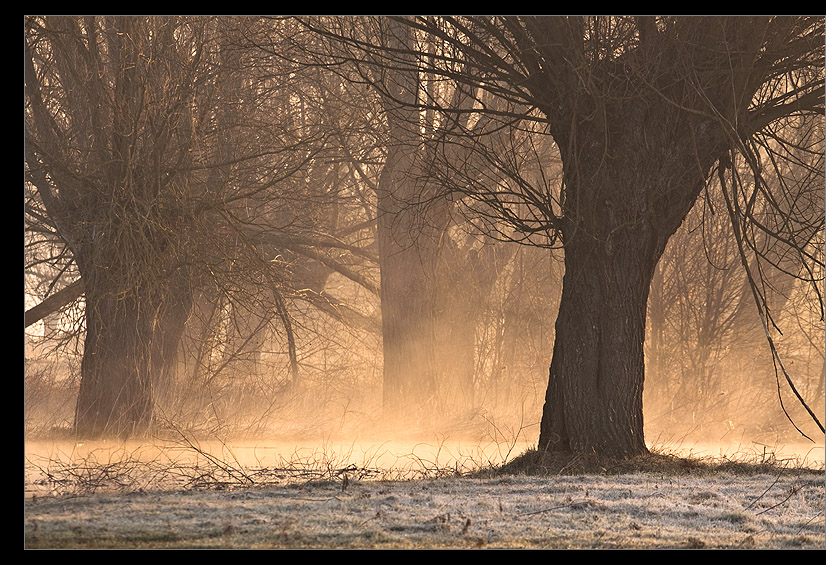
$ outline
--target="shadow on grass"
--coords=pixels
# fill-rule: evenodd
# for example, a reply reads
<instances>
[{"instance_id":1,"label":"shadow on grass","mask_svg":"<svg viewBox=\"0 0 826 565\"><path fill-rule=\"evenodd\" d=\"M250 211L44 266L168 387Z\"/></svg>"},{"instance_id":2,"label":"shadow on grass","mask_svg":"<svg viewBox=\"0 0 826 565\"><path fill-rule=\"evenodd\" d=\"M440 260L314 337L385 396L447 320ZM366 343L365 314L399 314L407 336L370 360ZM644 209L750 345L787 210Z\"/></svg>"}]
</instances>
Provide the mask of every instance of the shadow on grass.
<instances>
[{"instance_id":1,"label":"shadow on grass","mask_svg":"<svg viewBox=\"0 0 826 565\"><path fill-rule=\"evenodd\" d=\"M549 452L532 449L501 466L480 471L477 476L527 475L532 476L577 475L591 474L602 475L612 475L636 473L654 473L668 475L727 473L746 475L767 474L775 474L779 471L807 474L823 475L825 469L806 466L794 459L776 459L772 453L759 458L711 457L689 457L653 450L646 454L627 458L619 458L588 454L564 452Z\"/></svg>"}]
</instances>

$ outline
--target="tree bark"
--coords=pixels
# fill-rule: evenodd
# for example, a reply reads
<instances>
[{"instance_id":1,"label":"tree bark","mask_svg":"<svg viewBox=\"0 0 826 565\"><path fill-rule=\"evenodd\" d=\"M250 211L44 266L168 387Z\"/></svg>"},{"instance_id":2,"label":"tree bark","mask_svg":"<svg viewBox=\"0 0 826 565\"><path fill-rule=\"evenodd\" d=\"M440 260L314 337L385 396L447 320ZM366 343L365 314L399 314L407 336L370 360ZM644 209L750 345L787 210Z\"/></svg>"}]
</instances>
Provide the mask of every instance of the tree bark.
<instances>
[{"instance_id":1,"label":"tree bark","mask_svg":"<svg viewBox=\"0 0 826 565\"><path fill-rule=\"evenodd\" d=\"M545 449L583 453L593 452L608 455L634 455L646 452L643 434L642 396L644 377L644 360L643 349L647 298L657 256L644 248L631 234L621 245L614 245L610 251L593 242L574 242L565 249L565 273L554 347L541 431L541 446Z\"/></svg>"}]
</instances>

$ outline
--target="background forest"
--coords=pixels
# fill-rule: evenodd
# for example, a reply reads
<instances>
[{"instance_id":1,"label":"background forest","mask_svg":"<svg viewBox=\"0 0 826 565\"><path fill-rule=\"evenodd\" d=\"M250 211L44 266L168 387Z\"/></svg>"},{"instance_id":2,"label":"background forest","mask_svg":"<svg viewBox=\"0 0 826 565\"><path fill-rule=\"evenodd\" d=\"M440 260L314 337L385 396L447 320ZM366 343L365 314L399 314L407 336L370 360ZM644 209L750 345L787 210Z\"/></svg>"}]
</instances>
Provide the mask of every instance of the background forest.
<instances>
[{"instance_id":1,"label":"background forest","mask_svg":"<svg viewBox=\"0 0 826 565\"><path fill-rule=\"evenodd\" d=\"M536 219L528 197L555 199L563 174L561 151L541 120L512 122L509 109L485 93L473 96L405 63L404 50L392 64L330 37L356 37L393 48L392 23L379 18L89 17L26 17L25 24L24 170L25 430L28 438L72 431L88 435L176 430L204 437L349 437L390 432L397 436L438 433L470 439L493 433L535 439L539 435L565 267L560 241L539 229L514 230L511 214L527 223ZM776 366L716 174L665 247L650 286L645 337L645 425L648 442L684 439L781 441L818 433ZM772 247L751 264L769 314L772 340L798 392L822 422L824 413L823 224L823 120L794 128L796 142L812 158L783 164L788 184L811 186L796 202L808 211L808 272ZM471 170L476 182L501 187L499 200L455 190L457 179ZM423 59L450 60L432 35L410 36ZM522 181L539 188L502 207L506 194Z\"/></svg>"}]
</instances>

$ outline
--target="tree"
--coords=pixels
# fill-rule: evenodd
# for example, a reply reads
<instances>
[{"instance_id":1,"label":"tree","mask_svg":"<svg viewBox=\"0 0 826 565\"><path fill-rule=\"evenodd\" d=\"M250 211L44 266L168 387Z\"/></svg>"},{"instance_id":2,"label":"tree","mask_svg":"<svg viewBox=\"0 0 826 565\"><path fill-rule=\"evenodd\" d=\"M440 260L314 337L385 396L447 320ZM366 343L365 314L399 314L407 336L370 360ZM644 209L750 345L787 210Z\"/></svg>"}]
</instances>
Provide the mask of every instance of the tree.
<instances>
[{"instance_id":1,"label":"tree","mask_svg":"<svg viewBox=\"0 0 826 565\"><path fill-rule=\"evenodd\" d=\"M435 113L444 125L433 168L453 196L475 203L496 235L564 247L565 272L539 443L539 449L623 456L647 453L643 435L644 340L648 294L655 268L666 245L704 189L716 178L727 201L739 250L744 254L758 229L790 251L808 282L818 282L805 265L823 265L811 251L815 235L823 230L822 214L783 202L808 201L822 173L823 79L823 18L661 17L413 17L394 20L441 44L440 56L431 58L416 51L328 33L370 59L382 59L385 68L412 69L438 77L475 102L471 108L449 106L437 98L416 98L412 107ZM562 178L555 183L552 172L540 166L539 175L526 175L520 157L529 149L541 156L542 137L550 138L563 166ZM782 163L797 161L807 173L781 186L788 200L771 191L777 184L764 182L769 175L783 177ZM741 155L754 181L731 186L738 172L731 162ZM484 157L483 161L451 159L457 145ZM785 136L803 129L809 132L806 143L792 144ZM506 133L512 144L493 144ZM487 118L461 121L470 114ZM396 103L411 105L398 96Z\"/></svg>"},{"instance_id":2,"label":"tree","mask_svg":"<svg viewBox=\"0 0 826 565\"><path fill-rule=\"evenodd\" d=\"M268 71L266 77L252 75L232 57L239 30L216 18L137 17L31 17L26 20L24 88L26 179L33 195L27 208L27 223L52 231L70 265L58 271L79 275L84 293L84 349L75 427L84 436L141 434L153 424L155 388L170 378L194 296L216 289L227 294L249 282L265 287L268 297L289 292L283 262L273 261L279 250L259 250L249 233L285 236L284 215L295 202L289 196L292 181L318 153L316 130L296 122L288 88L289 74Z\"/></svg>"},{"instance_id":3,"label":"tree","mask_svg":"<svg viewBox=\"0 0 826 565\"><path fill-rule=\"evenodd\" d=\"M472 397L476 311L497 274L484 268L493 265L491 248L480 254L466 239L457 243L451 230L457 227L453 204L446 197L437 179L428 173L431 146L426 142L440 130L435 117L415 107L422 96L447 96L456 107L468 102L461 93L444 91L438 77L427 76L416 67L416 50L423 49L435 58L435 43L422 42L408 26L387 18L323 18L299 21L313 31L310 37L326 37L329 32L357 40L366 39L401 55L400 65L388 67L380 57L359 60L346 43L332 42L305 57L305 63L331 68L350 84L368 84L366 103L380 119L374 126L383 142L381 171L375 180L367 180L375 195L376 234L380 279L383 367L383 409L389 422L425 423L446 409L467 408ZM464 384L456 388L454 378L460 378ZM339 65L342 60L356 65Z\"/></svg>"},{"instance_id":4,"label":"tree","mask_svg":"<svg viewBox=\"0 0 826 565\"><path fill-rule=\"evenodd\" d=\"M225 263L210 262L217 275L212 288L200 296L183 344L188 354L181 384L187 392L180 400L191 401L193 388L211 397L208 410L199 402L204 418L215 419L213 399L231 394L230 400L220 402L217 421L238 420L251 404L271 413L275 404L318 423L318 413L325 408L315 384L328 381L330 375L313 374L313 365L319 363L319 342L324 350L334 350L340 336L320 333L316 310L334 319L341 329L376 332L380 317L369 314L369 303L377 296L374 203L367 205L357 180L371 161L372 131L363 125L360 93L334 75L304 62L301 55L314 47L296 35L293 22L283 18L242 18L237 21L221 20L237 31L227 43L222 67L235 69L236 83L226 85L224 100L238 100L232 113L225 110L219 131L236 130L238 125L260 120L255 130L294 132L303 143L296 142L283 151L302 164L301 173L280 179L278 185L250 197L225 225L230 237L247 244L229 250L235 252ZM289 363L286 380L278 360L282 348ZM233 165L233 170L248 168L244 161L222 158ZM366 296L364 303L347 300L350 291ZM242 409L238 389L257 391L242 398L247 402ZM238 147L235 138L225 138L228 151ZM265 138L257 145L279 147Z\"/></svg>"},{"instance_id":5,"label":"tree","mask_svg":"<svg viewBox=\"0 0 826 565\"><path fill-rule=\"evenodd\" d=\"M777 400L777 386L773 378L770 352L766 350L766 339L745 269L740 267L740 259L722 194L716 189L699 199L681 227L671 239L658 265L650 290L646 347L646 427L670 434L712 434L715 425L722 436L733 431L744 432L779 430L787 425L771 415L782 416ZM792 271L795 267L793 257L773 257L771 263L750 261L749 271L761 273L766 308L782 327L788 325L788 308L806 289L797 278L780 271L784 266ZM795 331L780 339L786 360L796 359L796 383L805 386L812 380L806 372L811 363L801 363L800 354L816 351ZM804 312L798 310L794 316L802 330Z\"/></svg>"},{"instance_id":6,"label":"tree","mask_svg":"<svg viewBox=\"0 0 826 565\"><path fill-rule=\"evenodd\" d=\"M166 229L182 221L188 213L177 204L189 183L177 171L191 164L189 134L194 121L188 105L192 80L186 73L198 64L196 52L186 52L187 45L179 44L175 33L195 32L170 21L144 27L134 19L28 18L26 27L25 64L27 178L34 186L54 226L71 252L83 281L86 305L86 338L76 424L80 434L145 429L152 417L152 376L168 369L162 359L176 346L189 306L187 266L175 256L179 234Z\"/></svg>"}]
</instances>

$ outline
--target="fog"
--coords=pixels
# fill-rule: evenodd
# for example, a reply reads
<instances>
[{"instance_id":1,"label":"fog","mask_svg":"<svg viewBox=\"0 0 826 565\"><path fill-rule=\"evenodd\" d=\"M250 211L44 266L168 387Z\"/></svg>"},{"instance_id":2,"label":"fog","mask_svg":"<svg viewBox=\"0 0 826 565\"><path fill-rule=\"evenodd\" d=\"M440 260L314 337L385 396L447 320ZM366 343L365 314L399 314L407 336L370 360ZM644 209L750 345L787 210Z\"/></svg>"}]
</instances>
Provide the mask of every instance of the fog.
<instances>
[{"instance_id":1,"label":"fog","mask_svg":"<svg viewBox=\"0 0 826 565\"><path fill-rule=\"evenodd\" d=\"M380 466L408 466L408 457L451 466L457 461L499 463L537 445L553 344L563 267L554 251L487 243L495 252L497 276L484 297L475 301L472 323L463 326L469 337L459 350L450 317L437 328L437 380L431 404L388 416L383 404L381 333L348 324L297 300L293 305L296 366L291 365L281 321L270 319L250 330L232 323L233 309L225 306L210 320L212 336L203 341L204 322L195 310L181 342L175 376L155 386L156 424L148 442L192 442L219 448L220 455L250 463L257 458L288 457L303 450L332 453L350 460L380 460ZM647 337L644 401L645 435L648 447L681 454L762 457L767 451L823 462L823 437L777 373L755 310L737 309L736 325L730 323L731 311L716 311L704 301L711 286L734 295L728 304L747 299L743 274L704 269L704 254L685 254L697 237L690 220L671 242L652 285ZM27 453L80 456L101 443L72 436L83 348L75 329L84 307L82 302L59 315L29 327L25 333L24 418ZM776 338L803 398L823 418L823 328L804 285L797 284L782 301L781 321L798 331ZM332 274L322 292L337 296L354 310L380 316L380 306L346 278ZM712 342L701 344L701 334L723 319ZM438 289L451 297L463 292L467 284Z\"/></svg>"},{"instance_id":2,"label":"fog","mask_svg":"<svg viewBox=\"0 0 826 565\"><path fill-rule=\"evenodd\" d=\"M456 340L446 337L438 344L437 359L441 361L435 404L388 419L383 403L381 334L351 326L309 307L297 303L295 318L302 325L295 330L297 371L292 371L283 332L275 320L256 328L253 352L248 337L234 338L228 335L229 309L207 344L187 332L181 342L177 374L155 388L157 426L148 441L195 442L231 448L230 458L255 459L255 447L285 456L304 449L361 455L376 449L402 458L423 449L426 461L441 446L444 464L465 458L501 463L503 450L511 457L537 445L562 277L562 264L551 251L519 247L502 253L499 275L477 311L470 345L459 351L452 347ZM661 328L648 323L644 401L645 435L649 447L669 452L726 455L790 452L814 461L823 461L823 437L777 375L755 312L741 312L738 326L728 325L716 342L698 346L700 329L683 316L686 311L697 312L698 324L725 317L726 312L712 312L692 293L718 283L743 291L742 274L736 280L680 279L684 294L664 282L678 265L682 270L691 258L678 254L692 236L689 223L675 237L659 268L650 300L659 310ZM27 451L41 451L43 439L59 441L62 455L84 453L81 445L99 445L83 437L72 437L82 351L80 344L71 345L72 318L82 312L82 302L74 309L27 329L24 398L24 414ZM823 415L823 326L806 303L805 287L798 286L784 303L783 320L800 330L776 341L793 372L797 388L818 414ZM374 299L364 300L357 287L343 277L330 276L324 291L343 297L351 295L350 308L379 312ZM438 331L445 337L456 331L448 319ZM187 353L196 349L202 357L189 361ZM455 295L463 289L454 287L441 290ZM202 327L194 314L190 324Z\"/></svg>"}]
</instances>

